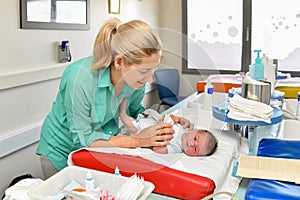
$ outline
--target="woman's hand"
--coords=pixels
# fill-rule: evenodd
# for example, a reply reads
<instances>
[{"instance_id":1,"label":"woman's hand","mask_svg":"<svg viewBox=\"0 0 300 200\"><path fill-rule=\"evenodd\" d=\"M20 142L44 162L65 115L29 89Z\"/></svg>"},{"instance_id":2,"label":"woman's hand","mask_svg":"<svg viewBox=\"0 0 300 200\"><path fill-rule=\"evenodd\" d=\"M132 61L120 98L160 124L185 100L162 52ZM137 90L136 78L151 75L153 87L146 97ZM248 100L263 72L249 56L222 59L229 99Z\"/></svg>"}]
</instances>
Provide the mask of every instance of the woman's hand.
<instances>
[{"instance_id":1,"label":"woman's hand","mask_svg":"<svg viewBox=\"0 0 300 200\"><path fill-rule=\"evenodd\" d=\"M144 129L136 134L132 134L128 136L111 136L109 140L97 140L90 144L89 146L90 148L105 147L115 147L130 148L143 147L164 146L170 144L170 140L173 138L174 130L171 124L161 122L157 124Z\"/></svg>"},{"instance_id":2,"label":"woman's hand","mask_svg":"<svg viewBox=\"0 0 300 200\"><path fill-rule=\"evenodd\" d=\"M194 124L189 121L189 120L182 117L174 116L176 115L171 114L170 116L175 123L181 124L184 129L188 128L190 130L194 129Z\"/></svg>"},{"instance_id":3,"label":"woman's hand","mask_svg":"<svg viewBox=\"0 0 300 200\"><path fill-rule=\"evenodd\" d=\"M161 122L157 124L144 129L138 133L133 136L137 137L138 145L136 145L142 147L159 146L164 146L170 144L169 139L170 141L173 137L174 131L171 124Z\"/></svg>"}]
</instances>

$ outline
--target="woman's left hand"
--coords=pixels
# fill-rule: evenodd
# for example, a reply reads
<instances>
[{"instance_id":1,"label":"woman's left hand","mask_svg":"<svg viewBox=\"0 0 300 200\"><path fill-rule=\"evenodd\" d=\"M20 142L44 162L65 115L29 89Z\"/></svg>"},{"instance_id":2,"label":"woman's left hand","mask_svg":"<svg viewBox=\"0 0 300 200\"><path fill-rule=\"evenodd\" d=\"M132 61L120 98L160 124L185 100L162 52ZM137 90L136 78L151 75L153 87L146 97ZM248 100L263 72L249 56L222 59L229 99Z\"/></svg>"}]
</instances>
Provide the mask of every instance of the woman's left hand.
<instances>
[{"instance_id":1,"label":"woman's left hand","mask_svg":"<svg viewBox=\"0 0 300 200\"><path fill-rule=\"evenodd\" d=\"M190 130L194 129L194 124L190 122L191 121L182 117L174 116L176 115L171 114L170 116L175 123L181 124L184 129L188 128Z\"/></svg>"}]
</instances>

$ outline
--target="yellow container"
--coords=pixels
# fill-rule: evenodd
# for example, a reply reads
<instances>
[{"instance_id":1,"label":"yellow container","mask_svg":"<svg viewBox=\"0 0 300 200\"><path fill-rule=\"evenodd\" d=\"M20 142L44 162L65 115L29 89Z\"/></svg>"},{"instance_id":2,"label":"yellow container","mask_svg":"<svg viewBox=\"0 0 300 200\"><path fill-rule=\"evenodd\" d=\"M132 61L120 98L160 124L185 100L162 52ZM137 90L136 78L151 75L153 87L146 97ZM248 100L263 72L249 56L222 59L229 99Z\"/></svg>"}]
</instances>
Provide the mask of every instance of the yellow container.
<instances>
[{"instance_id":1,"label":"yellow container","mask_svg":"<svg viewBox=\"0 0 300 200\"><path fill-rule=\"evenodd\" d=\"M276 91L277 90L285 93L284 98L298 98L298 93L300 90L300 77L292 77L287 79L277 80L277 82L275 86Z\"/></svg>"},{"instance_id":2,"label":"yellow container","mask_svg":"<svg viewBox=\"0 0 300 200\"><path fill-rule=\"evenodd\" d=\"M297 99L298 97L298 92L300 91L300 87L286 86L277 86L275 89L277 90L285 93L284 98L293 98Z\"/></svg>"}]
</instances>

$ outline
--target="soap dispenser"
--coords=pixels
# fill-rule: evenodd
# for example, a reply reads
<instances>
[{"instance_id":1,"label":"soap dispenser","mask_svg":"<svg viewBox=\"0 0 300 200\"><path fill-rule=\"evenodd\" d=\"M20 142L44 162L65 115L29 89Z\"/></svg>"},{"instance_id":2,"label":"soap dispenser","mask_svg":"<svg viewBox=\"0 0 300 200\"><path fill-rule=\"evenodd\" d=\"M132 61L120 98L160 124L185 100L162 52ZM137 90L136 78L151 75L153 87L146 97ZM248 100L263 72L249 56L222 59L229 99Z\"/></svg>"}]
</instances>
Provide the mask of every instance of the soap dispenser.
<instances>
[{"instance_id":1,"label":"soap dispenser","mask_svg":"<svg viewBox=\"0 0 300 200\"><path fill-rule=\"evenodd\" d=\"M62 44L58 46L58 62L63 63L72 61L71 60L71 54L70 50L69 41L65 40L60 43Z\"/></svg>"},{"instance_id":2,"label":"soap dispenser","mask_svg":"<svg viewBox=\"0 0 300 200\"><path fill-rule=\"evenodd\" d=\"M255 50L253 51L257 53L257 58L256 56L255 63L252 65L254 66L253 69L253 78L256 80L264 80L264 66L261 60L260 55L261 50Z\"/></svg>"}]
</instances>

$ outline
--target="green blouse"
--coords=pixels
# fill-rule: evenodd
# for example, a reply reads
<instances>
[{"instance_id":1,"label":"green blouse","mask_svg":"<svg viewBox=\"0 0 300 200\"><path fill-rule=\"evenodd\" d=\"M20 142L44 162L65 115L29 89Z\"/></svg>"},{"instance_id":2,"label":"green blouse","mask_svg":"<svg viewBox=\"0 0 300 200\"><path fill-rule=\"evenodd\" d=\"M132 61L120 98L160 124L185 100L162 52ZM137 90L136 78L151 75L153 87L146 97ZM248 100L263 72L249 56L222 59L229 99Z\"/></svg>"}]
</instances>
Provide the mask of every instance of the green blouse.
<instances>
[{"instance_id":1,"label":"green blouse","mask_svg":"<svg viewBox=\"0 0 300 200\"><path fill-rule=\"evenodd\" d=\"M48 158L57 170L60 170L67 166L67 161L69 153L83 147L87 147L93 142L100 139L109 140L111 136L117 135L119 131L119 106L124 98L128 99L127 107L129 115L136 118L138 114L143 112L145 109L142 104L143 96L144 98L145 87L139 90L136 90L125 84L119 96L115 96L114 88L110 79L110 67L97 70L90 70L93 60L92 56L77 61L69 65L63 74L56 99L52 106L52 110L47 116L42 126L40 141L36 153L44 155Z\"/></svg>"}]
</instances>

